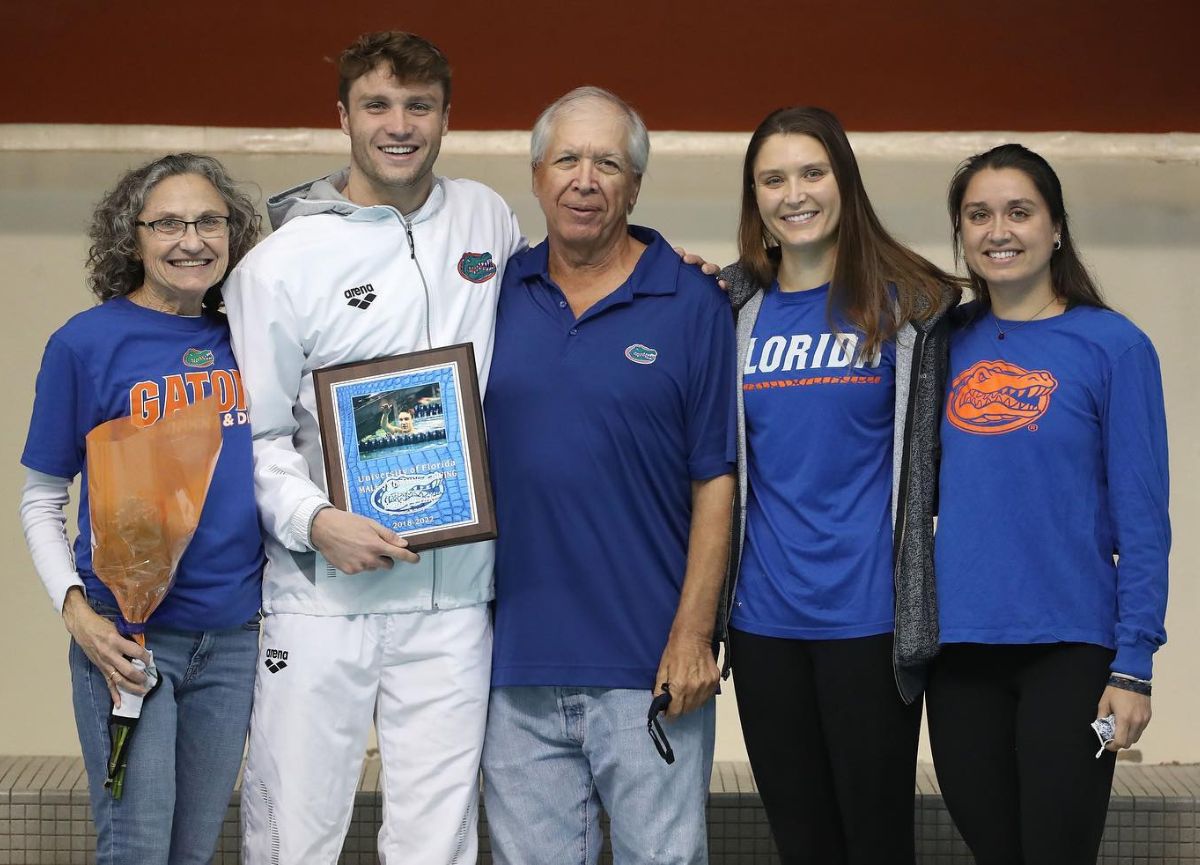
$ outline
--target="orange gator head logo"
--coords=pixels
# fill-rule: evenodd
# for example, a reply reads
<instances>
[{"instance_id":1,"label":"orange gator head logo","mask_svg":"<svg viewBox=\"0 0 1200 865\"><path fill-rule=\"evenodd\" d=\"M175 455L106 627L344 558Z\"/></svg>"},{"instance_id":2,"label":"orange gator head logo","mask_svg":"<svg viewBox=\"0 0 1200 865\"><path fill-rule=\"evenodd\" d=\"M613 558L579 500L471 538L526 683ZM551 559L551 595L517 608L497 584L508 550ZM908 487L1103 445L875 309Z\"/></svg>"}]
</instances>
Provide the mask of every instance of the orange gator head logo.
<instances>
[{"instance_id":1,"label":"orange gator head logo","mask_svg":"<svg viewBox=\"0 0 1200 865\"><path fill-rule=\"evenodd\" d=\"M976 363L956 377L952 383L947 403L947 418L955 427L970 433L989 435L1004 433L1030 425L1044 414L1049 406L1051 394L1057 389L1058 381L1047 371L1028 371L1007 361L985 360Z\"/></svg>"}]
</instances>

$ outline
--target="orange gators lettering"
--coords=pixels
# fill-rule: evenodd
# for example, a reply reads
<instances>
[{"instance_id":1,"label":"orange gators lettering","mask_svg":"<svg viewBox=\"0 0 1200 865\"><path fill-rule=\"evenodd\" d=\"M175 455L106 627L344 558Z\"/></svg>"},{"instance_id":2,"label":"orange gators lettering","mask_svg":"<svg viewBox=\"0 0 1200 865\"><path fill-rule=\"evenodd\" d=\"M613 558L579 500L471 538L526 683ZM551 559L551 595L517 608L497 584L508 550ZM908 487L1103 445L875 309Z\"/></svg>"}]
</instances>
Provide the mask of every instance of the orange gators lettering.
<instances>
[{"instance_id":1,"label":"orange gators lettering","mask_svg":"<svg viewBox=\"0 0 1200 865\"><path fill-rule=\"evenodd\" d=\"M245 413L246 401L239 373L235 370L209 370L167 375L159 381L147 380L138 382L129 389L130 416L137 427L151 426L163 417L198 401L209 395L214 395L218 402L217 411L222 414L234 411ZM236 423L246 423L244 416Z\"/></svg>"},{"instance_id":2,"label":"orange gators lettering","mask_svg":"<svg viewBox=\"0 0 1200 865\"><path fill-rule=\"evenodd\" d=\"M978 362L957 376L951 385L946 408L947 418L955 427L973 434L992 435L1005 433L1028 426L1043 416L1049 407L1051 395L1058 387L1058 380L1047 370L1029 371L1003 360L986 360Z\"/></svg>"},{"instance_id":3,"label":"orange gators lettering","mask_svg":"<svg viewBox=\"0 0 1200 865\"><path fill-rule=\"evenodd\" d=\"M162 416L159 389L157 382L153 381L142 381L135 384L130 390L130 415L135 426L140 427L146 427L155 423Z\"/></svg>"},{"instance_id":4,"label":"orange gators lettering","mask_svg":"<svg viewBox=\"0 0 1200 865\"><path fill-rule=\"evenodd\" d=\"M240 375L240 371L231 369L230 373L234 380L237 397L237 409L240 411L245 411L247 407L245 396L245 392Z\"/></svg>"},{"instance_id":5,"label":"orange gators lettering","mask_svg":"<svg viewBox=\"0 0 1200 865\"><path fill-rule=\"evenodd\" d=\"M230 371L217 369L211 372L213 392L218 397L218 411L223 413L232 410L239 400L238 396L240 391Z\"/></svg>"},{"instance_id":6,"label":"orange gators lettering","mask_svg":"<svg viewBox=\"0 0 1200 865\"><path fill-rule=\"evenodd\" d=\"M209 372L205 371L203 372L192 372L184 373L184 378L190 390L190 399L193 403L202 399L206 396L205 389L206 384L211 392L211 386Z\"/></svg>"},{"instance_id":7,"label":"orange gators lettering","mask_svg":"<svg viewBox=\"0 0 1200 865\"><path fill-rule=\"evenodd\" d=\"M183 376L176 374L164 376L164 381L166 388L164 411L168 415L188 405L187 392L184 381Z\"/></svg>"}]
</instances>

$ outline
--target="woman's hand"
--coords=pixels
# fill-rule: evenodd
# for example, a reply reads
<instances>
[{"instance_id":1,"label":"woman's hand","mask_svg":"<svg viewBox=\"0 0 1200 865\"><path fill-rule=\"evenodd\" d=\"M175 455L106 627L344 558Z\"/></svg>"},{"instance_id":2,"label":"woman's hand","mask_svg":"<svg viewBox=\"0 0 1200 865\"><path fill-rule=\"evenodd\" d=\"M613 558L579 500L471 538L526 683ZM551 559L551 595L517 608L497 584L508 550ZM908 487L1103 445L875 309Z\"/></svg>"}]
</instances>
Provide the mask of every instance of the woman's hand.
<instances>
[{"instance_id":1,"label":"woman's hand","mask_svg":"<svg viewBox=\"0 0 1200 865\"><path fill-rule=\"evenodd\" d=\"M1114 751L1131 747L1139 741L1151 718L1151 698L1141 694L1107 685L1098 704L1097 717L1102 719L1112 713L1116 717L1114 739L1106 745L1107 750Z\"/></svg>"},{"instance_id":2,"label":"woman's hand","mask_svg":"<svg viewBox=\"0 0 1200 865\"><path fill-rule=\"evenodd\" d=\"M130 692L145 693L146 676L130 662L129 658L137 658L148 664L152 656L138 644L121 636L112 622L92 610L80 588L74 587L67 592L62 613L67 630L89 659L105 677L114 705L120 707L119 684Z\"/></svg>"}]
</instances>

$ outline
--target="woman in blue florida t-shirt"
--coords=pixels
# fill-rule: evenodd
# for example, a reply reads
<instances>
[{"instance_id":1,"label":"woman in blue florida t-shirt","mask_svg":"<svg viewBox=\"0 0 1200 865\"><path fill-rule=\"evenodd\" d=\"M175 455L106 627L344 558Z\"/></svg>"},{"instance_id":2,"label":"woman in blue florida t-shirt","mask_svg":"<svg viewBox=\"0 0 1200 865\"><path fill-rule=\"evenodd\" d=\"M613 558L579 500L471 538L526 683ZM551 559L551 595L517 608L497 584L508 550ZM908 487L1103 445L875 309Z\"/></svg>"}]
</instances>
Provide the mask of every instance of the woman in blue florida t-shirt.
<instances>
[{"instance_id":1,"label":"woman in blue florida t-shirt","mask_svg":"<svg viewBox=\"0 0 1200 865\"><path fill-rule=\"evenodd\" d=\"M207 861L214 851L242 756L256 669L263 554L252 479L250 427L218 290L228 271L256 242L259 221L253 204L234 184L216 159L179 153L127 172L96 208L90 229L89 286L102 303L77 315L51 336L43 357L22 465L28 469L20 513L35 567L71 635L70 662L74 710L87 774L100 865ZM195 533L179 563L174 585L144 627L146 650L128 637L136 630L120 616L114 597L93 573L85 437L93 428L114 418L131 417L137 426L150 426L177 409L212 395L222 424L222 446ZM129 751L122 795L114 799L104 787L110 748L108 720L114 705L146 690L149 680L131 661L151 661L148 648L161 682L145 699ZM78 535L73 552L67 541L64 509L72 479L81 473Z\"/></svg>"},{"instance_id":2,"label":"woman in blue florida t-shirt","mask_svg":"<svg viewBox=\"0 0 1200 865\"><path fill-rule=\"evenodd\" d=\"M945 370L947 310L959 297L955 280L889 237L866 196L853 152L836 117L819 108L790 108L769 115L754 133L745 158L738 263L724 271L735 305L744 302L738 318L741 521L738 568L731 610L730 651L746 748L783 863L914 863L912 815L924 664L938 647L931 561L936 438Z\"/></svg>"},{"instance_id":3,"label":"woman in blue florida t-shirt","mask_svg":"<svg viewBox=\"0 0 1200 865\"><path fill-rule=\"evenodd\" d=\"M951 377L942 424L942 460L936 563L943 649L933 668L927 696L933 754L945 802L979 863L1095 863L1103 830L1116 752L1136 742L1150 719L1151 656L1163 642L1169 544L1167 443L1158 357L1147 337L1124 317L1106 307L1072 244L1059 179L1043 158L1019 145L1007 144L966 160L952 180L948 201L957 250L966 262L976 299L955 315L963 322L951 341ZM1103 753L1091 723L1115 715L1115 730Z\"/></svg>"}]
</instances>

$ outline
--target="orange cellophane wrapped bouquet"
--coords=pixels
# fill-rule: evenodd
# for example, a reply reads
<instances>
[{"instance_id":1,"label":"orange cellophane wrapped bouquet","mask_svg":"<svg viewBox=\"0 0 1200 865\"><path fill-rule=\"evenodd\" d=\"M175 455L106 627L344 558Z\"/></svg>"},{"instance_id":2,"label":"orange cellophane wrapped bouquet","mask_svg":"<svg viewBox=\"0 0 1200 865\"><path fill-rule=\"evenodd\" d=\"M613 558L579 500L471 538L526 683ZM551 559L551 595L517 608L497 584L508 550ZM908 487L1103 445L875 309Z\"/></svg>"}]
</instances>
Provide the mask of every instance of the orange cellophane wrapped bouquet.
<instances>
[{"instance_id":1,"label":"orange cellophane wrapped bouquet","mask_svg":"<svg viewBox=\"0 0 1200 865\"><path fill-rule=\"evenodd\" d=\"M131 636L144 646L144 635L141 628L169 590L177 567L197 527L222 442L221 423L216 399L208 397L177 411L150 426L137 427L133 418L119 418L97 426L87 436L88 491L92 534L92 563L94 572L115 596L125 621L133 626Z\"/></svg>"},{"instance_id":2,"label":"orange cellophane wrapped bouquet","mask_svg":"<svg viewBox=\"0 0 1200 865\"><path fill-rule=\"evenodd\" d=\"M120 629L145 648L145 623L173 585L176 569L197 528L222 443L222 431L217 399L209 397L179 410L150 426L139 426L134 418L118 418L95 427L86 438L93 571L114 595L121 612ZM110 755L106 785L115 799L121 796L130 740L145 698L121 689L121 703L110 715ZM143 668L152 692L160 679L152 663Z\"/></svg>"}]
</instances>

